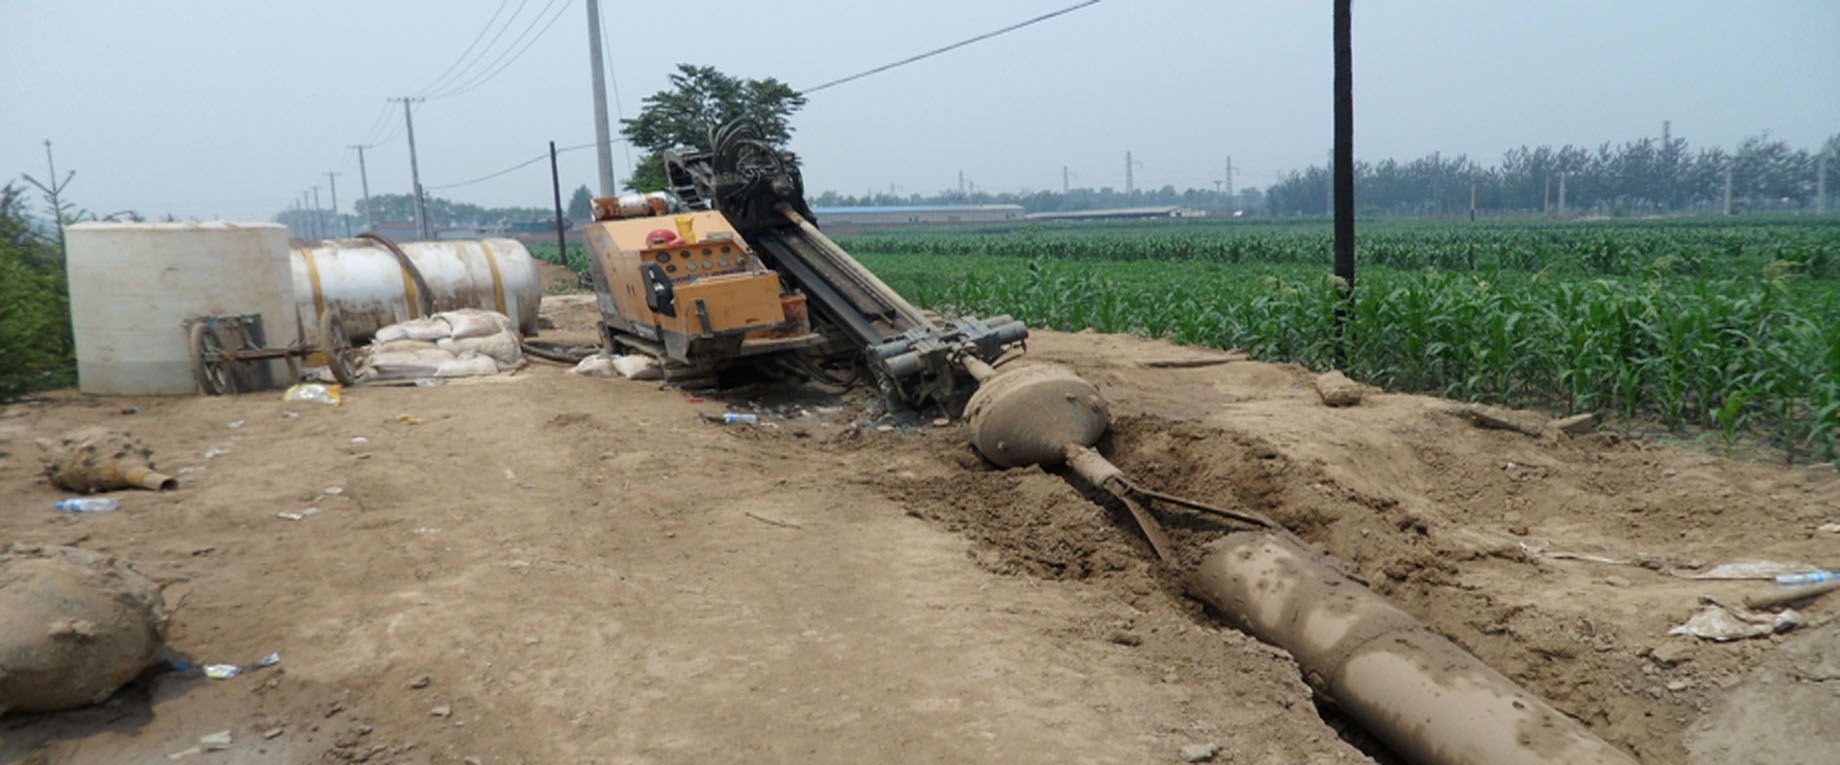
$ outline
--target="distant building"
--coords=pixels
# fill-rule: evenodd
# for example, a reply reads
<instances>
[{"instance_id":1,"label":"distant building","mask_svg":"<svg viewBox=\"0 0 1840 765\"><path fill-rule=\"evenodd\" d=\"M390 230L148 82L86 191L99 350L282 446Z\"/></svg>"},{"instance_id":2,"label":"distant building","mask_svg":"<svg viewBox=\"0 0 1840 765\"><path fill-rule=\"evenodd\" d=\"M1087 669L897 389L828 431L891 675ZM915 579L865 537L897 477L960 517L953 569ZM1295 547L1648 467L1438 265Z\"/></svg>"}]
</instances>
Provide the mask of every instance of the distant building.
<instances>
[{"instance_id":1,"label":"distant building","mask_svg":"<svg viewBox=\"0 0 1840 765\"><path fill-rule=\"evenodd\" d=\"M1197 217L1206 217L1209 213L1205 210L1168 206L1119 208L1061 212L1046 212L1029 214L1025 217L1031 221L1074 221L1131 220Z\"/></svg>"},{"instance_id":2,"label":"distant building","mask_svg":"<svg viewBox=\"0 0 1840 765\"><path fill-rule=\"evenodd\" d=\"M995 223L1024 220L1025 212L1023 206L1011 204L988 204L984 205L939 205L824 207L812 209L821 225L868 226L976 223Z\"/></svg>"},{"instance_id":3,"label":"distant building","mask_svg":"<svg viewBox=\"0 0 1840 765\"><path fill-rule=\"evenodd\" d=\"M411 221L376 221L366 231L380 235L393 241L402 242L419 240L420 236L415 223Z\"/></svg>"}]
</instances>

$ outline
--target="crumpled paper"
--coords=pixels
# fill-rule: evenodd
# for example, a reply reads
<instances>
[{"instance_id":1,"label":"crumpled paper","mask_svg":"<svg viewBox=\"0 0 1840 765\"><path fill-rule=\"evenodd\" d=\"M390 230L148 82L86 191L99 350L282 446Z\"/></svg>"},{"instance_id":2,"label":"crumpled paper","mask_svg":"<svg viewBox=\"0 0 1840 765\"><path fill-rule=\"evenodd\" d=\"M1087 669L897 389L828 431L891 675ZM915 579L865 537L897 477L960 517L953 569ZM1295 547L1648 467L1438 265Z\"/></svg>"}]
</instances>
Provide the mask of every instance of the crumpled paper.
<instances>
[{"instance_id":1,"label":"crumpled paper","mask_svg":"<svg viewBox=\"0 0 1840 765\"><path fill-rule=\"evenodd\" d=\"M1767 636L1795 628L1803 623L1800 613L1791 608L1775 614L1756 611L1740 606L1723 604L1708 598L1702 600L1704 607L1681 625L1671 628L1668 634L1691 636L1721 642Z\"/></svg>"}]
</instances>

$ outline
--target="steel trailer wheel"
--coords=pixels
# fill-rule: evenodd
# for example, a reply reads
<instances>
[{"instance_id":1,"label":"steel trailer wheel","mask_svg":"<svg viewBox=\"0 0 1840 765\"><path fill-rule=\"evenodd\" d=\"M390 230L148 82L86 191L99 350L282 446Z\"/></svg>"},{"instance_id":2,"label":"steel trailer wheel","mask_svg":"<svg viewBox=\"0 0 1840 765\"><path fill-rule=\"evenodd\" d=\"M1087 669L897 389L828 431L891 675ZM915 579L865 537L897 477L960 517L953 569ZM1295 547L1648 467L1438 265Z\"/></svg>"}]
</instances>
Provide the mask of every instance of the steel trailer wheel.
<instances>
[{"instance_id":1,"label":"steel trailer wheel","mask_svg":"<svg viewBox=\"0 0 1840 765\"><path fill-rule=\"evenodd\" d=\"M212 323L200 321L191 326L189 343L195 376L200 389L205 395L223 395L235 393L235 378L230 366L231 362L224 358L225 344L222 335Z\"/></svg>"},{"instance_id":2,"label":"steel trailer wheel","mask_svg":"<svg viewBox=\"0 0 1840 765\"><path fill-rule=\"evenodd\" d=\"M325 356L329 370L339 384L350 387L356 383L358 362L357 351L352 345L343 325L332 311L325 311L319 319L319 336L321 344L321 350Z\"/></svg>"}]
</instances>

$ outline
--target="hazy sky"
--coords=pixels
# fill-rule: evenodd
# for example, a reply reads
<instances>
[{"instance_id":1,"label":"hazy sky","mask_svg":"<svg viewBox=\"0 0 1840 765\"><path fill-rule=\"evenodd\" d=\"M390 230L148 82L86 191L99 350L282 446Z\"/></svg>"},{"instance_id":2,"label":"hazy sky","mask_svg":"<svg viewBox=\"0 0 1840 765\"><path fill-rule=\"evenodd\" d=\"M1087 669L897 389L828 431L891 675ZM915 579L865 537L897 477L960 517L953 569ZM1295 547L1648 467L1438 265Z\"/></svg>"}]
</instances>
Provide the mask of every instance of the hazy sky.
<instances>
[{"instance_id":1,"label":"hazy sky","mask_svg":"<svg viewBox=\"0 0 1840 765\"><path fill-rule=\"evenodd\" d=\"M44 173L43 139L54 141L59 167L79 171L70 195L84 208L264 220L316 183L329 204L324 171L337 171L341 205L348 211L360 192L351 143L386 138L367 155L373 192L407 192L410 175L400 106L385 114L385 97L420 92L454 63L500 5L499 0L274 2L266 0L0 0L0 177ZM1230 153L1242 184L1269 185L1280 171L1322 161L1330 143L1330 2L1105 0L1098 5L929 60L815 94L794 124L810 190L931 192L956 186L958 170L987 190L1059 188L1063 164L1081 185L1122 187L1126 149L1139 161L1138 186L1211 187ZM1492 164L1511 145L1613 142L1660 134L1663 119L1695 146L1726 145L1763 130L1806 149L1840 131L1840 2L1654 0L1509 2L1364 0L1354 10L1357 157L1468 153ZM611 60L627 117L679 61L806 87L1067 5L1074 0L602 2ZM430 189L484 175L542 153L551 138L565 146L593 140L584 0L506 0L504 11L523 10L486 60L491 61L547 3L559 21L509 68L468 93L418 104L415 115L423 181ZM483 204L549 204L547 161L483 183L431 193ZM563 191L594 180L593 151L563 155ZM615 147L616 171L623 179L626 153Z\"/></svg>"}]
</instances>

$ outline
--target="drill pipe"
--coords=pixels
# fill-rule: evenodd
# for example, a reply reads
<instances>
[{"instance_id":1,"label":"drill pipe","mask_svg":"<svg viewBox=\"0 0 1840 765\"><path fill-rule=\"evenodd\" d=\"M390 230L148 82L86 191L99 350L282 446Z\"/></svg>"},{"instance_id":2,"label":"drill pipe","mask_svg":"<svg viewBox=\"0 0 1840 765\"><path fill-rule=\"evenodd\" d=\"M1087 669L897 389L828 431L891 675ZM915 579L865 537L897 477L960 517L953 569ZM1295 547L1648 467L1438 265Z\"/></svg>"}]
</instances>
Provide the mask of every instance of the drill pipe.
<instances>
[{"instance_id":1,"label":"drill pipe","mask_svg":"<svg viewBox=\"0 0 1840 765\"><path fill-rule=\"evenodd\" d=\"M1213 542L1188 583L1190 590L1237 627L1292 654L1310 684L1399 755L1422 765L1635 765L1635 760L1416 620L1298 546L1267 532L1240 532Z\"/></svg>"}]
</instances>

